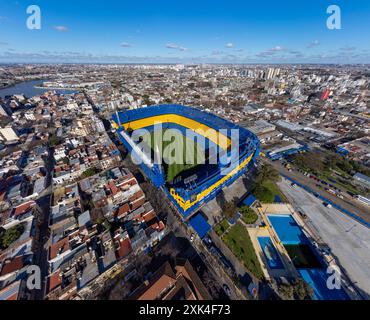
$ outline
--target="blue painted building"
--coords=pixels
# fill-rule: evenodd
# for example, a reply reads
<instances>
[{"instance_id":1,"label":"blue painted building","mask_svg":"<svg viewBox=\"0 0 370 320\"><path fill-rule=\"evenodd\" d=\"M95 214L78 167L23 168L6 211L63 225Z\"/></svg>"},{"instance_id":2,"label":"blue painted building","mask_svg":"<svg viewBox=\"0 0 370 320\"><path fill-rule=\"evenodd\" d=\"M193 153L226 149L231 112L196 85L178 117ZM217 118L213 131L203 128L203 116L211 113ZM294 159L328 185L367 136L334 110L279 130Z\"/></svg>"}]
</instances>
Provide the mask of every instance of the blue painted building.
<instances>
[{"instance_id":1,"label":"blue painted building","mask_svg":"<svg viewBox=\"0 0 370 320\"><path fill-rule=\"evenodd\" d=\"M178 105L159 105L120 112L113 115L113 122L121 141L131 154L133 158L139 160L141 169L154 185L163 189L186 219L202 205L216 196L224 187L228 186L253 166L259 153L260 147L258 138L251 132L213 114L205 112L195 108ZM181 131L187 129L198 134L205 132L204 137L206 138L208 147L219 143L221 137L227 140L227 148L218 153L219 160L216 165L204 165L189 177L182 177L170 185L166 181L165 171L162 165L156 163L142 152L131 138L132 131L142 129L153 130L154 126L159 123L165 128L175 128ZM208 130L216 132L217 140L211 135L207 135ZM236 144L233 133L238 132L238 141ZM226 158L231 159L228 163L221 161Z\"/></svg>"}]
</instances>

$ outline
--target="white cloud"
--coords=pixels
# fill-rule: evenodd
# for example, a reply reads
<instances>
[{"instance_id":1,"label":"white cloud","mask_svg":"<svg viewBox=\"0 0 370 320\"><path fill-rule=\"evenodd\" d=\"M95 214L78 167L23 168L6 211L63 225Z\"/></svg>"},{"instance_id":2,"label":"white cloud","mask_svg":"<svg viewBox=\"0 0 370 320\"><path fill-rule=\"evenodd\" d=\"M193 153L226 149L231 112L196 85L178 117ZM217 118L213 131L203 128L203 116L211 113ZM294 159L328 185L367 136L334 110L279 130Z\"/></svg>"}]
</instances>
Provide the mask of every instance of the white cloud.
<instances>
[{"instance_id":1,"label":"white cloud","mask_svg":"<svg viewBox=\"0 0 370 320\"><path fill-rule=\"evenodd\" d=\"M346 54L339 50L331 54L323 54L307 55L300 52L289 49L285 49L281 52L271 51L265 51L259 54L251 56L235 54L226 54L227 49L223 54L219 51L211 52L217 55L185 56L175 55L170 57L165 55L161 56L157 55L150 56L146 55L128 55L95 54L83 52L63 51L65 52L53 51L25 52L19 52L11 49L0 52L0 62L13 63L41 63L103 63L211 63L258 63L267 61L273 63L307 62L314 63L370 63L370 52L365 52L358 54L353 54L357 52L345 52Z\"/></svg>"},{"instance_id":2,"label":"white cloud","mask_svg":"<svg viewBox=\"0 0 370 320\"><path fill-rule=\"evenodd\" d=\"M340 48L341 51L345 51L349 52L357 50L356 49L356 47L352 47L346 46L348 47L344 47Z\"/></svg>"},{"instance_id":3,"label":"white cloud","mask_svg":"<svg viewBox=\"0 0 370 320\"><path fill-rule=\"evenodd\" d=\"M272 56L280 52L287 50L280 46L276 46L274 47L269 49L258 53L257 52L256 57L263 58Z\"/></svg>"},{"instance_id":4,"label":"white cloud","mask_svg":"<svg viewBox=\"0 0 370 320\"><path fill-rule=\"evenodd\" d=\"M284 49L284 48L280 46L276 46L272 48L271 47L270 51L275 52L283 51Z\"/></svg>"},{"instance_id":5,"label":"white cloud","mask_svg":"<svg viewBox=\"0 0 370 320\"><path fill-rule=\"evenodd\" d=\"M211 53L211 55L219 55L224 54L224 52L219 50L213 50Z\"/></svg>"},{"instance_id":6,"label":"white cloud","mask_svg":"<svg viewBox=\"0 0 370 320\"><path fill-rule=\"evenodd\" d=\"M59 32L67 32L68 30L69 29L65 26L60 25L58 26L53 26L53 29Z\"/></svg>"},{"instance_id":7,"label":"white cloud","mask_svg":"<svg viewBox=\"0 0 370 320\"><path fill-rule=\"evenodd\" d=\"M303 58L304 56L305 55L301 52L296 50L291 50L288 52L296 58Z\"/></svg>"},{"instance_id":8,"label":"white cloud","mask_svg":"<svg viewBox=\"0 0 370 320\"><path fill-rule=\"evenodd\" d=\"M173 43L167 43L165 47L169 49L173 49L181 51L187 51L188 49L186 48Z\"/></svg>"},{"instance_id":9,"label":"white cloud","mask_svg":"<svg viewBox=\"0 0 370 320\"><path fill-rule=\"evenodd\" d=\"M234 46L234 44L230 42L226 44L225 47L228 48L233 48Z\"/></svg>"},{"instance_id":10,"label":"white cloud","mask_svg":"<svg viewBox=\"0 0 370 320\"><path fill-rule=\"evenodd\" d=\"M132 47L132 44L131 44L127 42L122 42L121 45L121 47L127 48Z\"/></svg>"}]
</instances>

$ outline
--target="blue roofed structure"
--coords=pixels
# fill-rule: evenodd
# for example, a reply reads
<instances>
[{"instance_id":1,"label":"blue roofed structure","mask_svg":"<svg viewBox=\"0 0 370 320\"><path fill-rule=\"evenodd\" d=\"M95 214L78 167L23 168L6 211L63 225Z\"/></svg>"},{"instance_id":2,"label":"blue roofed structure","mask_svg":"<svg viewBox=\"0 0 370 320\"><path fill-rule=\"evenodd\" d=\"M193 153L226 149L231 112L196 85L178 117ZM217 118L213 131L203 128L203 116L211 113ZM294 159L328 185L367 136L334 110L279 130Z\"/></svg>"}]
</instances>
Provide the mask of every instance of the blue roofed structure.
<instances>
[{"instance_id":1,"label":"blue roofed structure","mask_svg":"<svg viewBox=\"0 0 370 320\"><path fill-rule=\"evenodd\" d=\"M252 194L249 195L249 196L242 201L242 204L249 207L253 205L253 203L257 200L255 196Z\"/></svg>"},{"instance_id":2,"label":"blue roofed structure","mask_svg":"<svg viewBox=\"0 0 370 320\"><path fill-rule=\"evenodd\" d=\"M198 213L193 217L191 218L189 222L192 228L194 229L201 239L203 239L208 232L211 228L211 227L205 219L200 213Z\"/></svg>"},{"instance_id":3,"label":"blue roofed structure","mask_svg":"<svg viewBox=\"0 0 370 320\"><path fill-rule=\"evenodd\" d=\"M273 161L281 159L289 155L295 154L306 151L310 151L308 145L302 145L298 143L293 143L293 144L279 148L274 149L267 152L266 156Z\"/></svg>"},{"instance_id":4,"label":"blue roofed structure","mask_svg":"<svg viewBox=\"0 0 370 320\"><path fill-rule=\"evenodd\" d=\"M203 204L216 197L222 189L229 186L237 179L253 167L259 154L260 143L257 136L252 132L216 115L196 108L174 104L152 106L125 111L117 112L112 116L113 125L117 131L119 138L132 157L140 163L140 168L156 187L162 188L169 198L174 204L185 219L189 219ZM133 131L144 129L153 132L160 129L154 127L162 123L164 127L179 130L182 134L191 132L194 137L194 141L204 139L205 143L204 148L205 153L211 153L210 149L214 148L219 159L216 164L208 162L179 172L174 180L167 178L166 167L156 161L154 156L145 154L132 136ZM221 145L220 140L224 140L231 145L225 148ZM216 132L217 140L208 132ZM234 139L237 131L239 139ZM219 136L224 137L219 140Z\"/></svg>"}]
</instances>

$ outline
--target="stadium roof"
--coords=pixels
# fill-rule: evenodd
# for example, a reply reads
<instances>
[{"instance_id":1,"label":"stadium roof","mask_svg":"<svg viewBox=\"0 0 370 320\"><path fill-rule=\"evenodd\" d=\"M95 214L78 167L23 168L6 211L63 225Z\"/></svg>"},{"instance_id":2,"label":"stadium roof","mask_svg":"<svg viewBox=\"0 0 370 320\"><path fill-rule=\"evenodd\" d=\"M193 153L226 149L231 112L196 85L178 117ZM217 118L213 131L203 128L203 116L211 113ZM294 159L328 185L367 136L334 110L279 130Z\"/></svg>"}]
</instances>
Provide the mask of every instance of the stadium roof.
<instances>
[{"instance_id":1,"label":"stadium roof","mask_svg":"<svg viewBox=\"0 0 370 320\"><path fill-rule=\"evenodd\" d=\"M158 105L136 109L134 109L124 112L119 112L112 115L114 122L120 125L133 122L139 119L148 118L163 115L178 115L188 118L217 130L224 129L238 129L239 131L241 141L244 139L253 138L253 134L249 132L249 131L213 114L192 107L174 104L170 104L166 105Z\"/></svg>"}]
</instances>

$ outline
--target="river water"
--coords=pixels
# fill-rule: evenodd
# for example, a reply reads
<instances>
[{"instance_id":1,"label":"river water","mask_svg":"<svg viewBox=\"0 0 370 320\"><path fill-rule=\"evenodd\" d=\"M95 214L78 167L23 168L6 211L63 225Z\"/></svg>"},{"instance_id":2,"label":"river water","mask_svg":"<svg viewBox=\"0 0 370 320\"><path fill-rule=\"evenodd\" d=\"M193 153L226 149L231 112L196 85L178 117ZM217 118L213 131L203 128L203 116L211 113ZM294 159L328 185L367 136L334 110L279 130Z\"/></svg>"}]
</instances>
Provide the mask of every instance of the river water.
<instances>
[{"instance_id":1,"label":"river water","mask_svg":"<svg viewBox=\"0 0 370 320\"><path fill-rule=\"evenodd\" d=\"M45 89L35 88L35 86L40 86L45 80L33 80L31 81L27 81L19 83L11 87L0 89L0 97L3 98L9 95L22 94L26 96L28 98L39 95L48 91L55 91L60 94L69 94L78 92L79 91L71 90L55 90Z\"/></svg>"}]
</instances>

